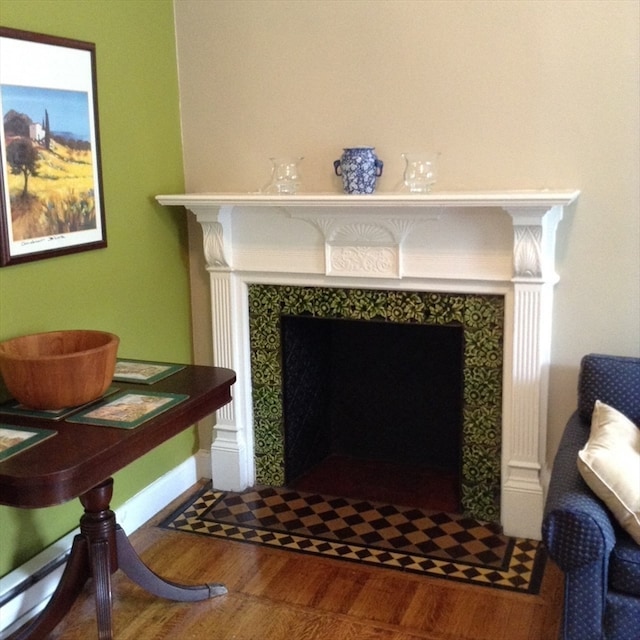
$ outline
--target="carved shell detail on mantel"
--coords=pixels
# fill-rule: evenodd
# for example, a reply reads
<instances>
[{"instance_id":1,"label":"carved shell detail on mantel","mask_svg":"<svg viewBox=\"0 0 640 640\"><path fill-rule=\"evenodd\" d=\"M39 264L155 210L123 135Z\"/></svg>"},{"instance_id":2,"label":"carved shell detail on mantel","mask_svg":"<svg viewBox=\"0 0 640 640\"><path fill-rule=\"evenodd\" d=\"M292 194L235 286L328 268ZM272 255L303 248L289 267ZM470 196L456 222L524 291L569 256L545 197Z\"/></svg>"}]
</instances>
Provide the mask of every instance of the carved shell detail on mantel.
<instances>
[{"instance_id":1,"label":"carved shell detail on mantel","mask_svg":"<svg viewBox=\"0 0 640 640\"><path fill-rule=\"evenodd\" d=\"M337 216L296 216L305 219L319 229L327 242L346 243L370 243L391 242L397 244L402 242L415 225L426 221L425 219L415 218L382 218L373 222L366 222L350 219L344 220ZM434 215L431 219L437 218L437 214Z\"/></svg>"},{"instance_id":2,"label":"carved shell detail on mantel","mask_svg":"<svg viewBox=\"0 0 640 640\"><path fill-rule=\"evenodd\" d=\"M333 242L341 244L356 244L360 243L365 244L370 243L391 242L395 241L391 234L380 226L366 223L353 223L339 226L326 238L328 242Z\"/></svg>"}]
</instances>

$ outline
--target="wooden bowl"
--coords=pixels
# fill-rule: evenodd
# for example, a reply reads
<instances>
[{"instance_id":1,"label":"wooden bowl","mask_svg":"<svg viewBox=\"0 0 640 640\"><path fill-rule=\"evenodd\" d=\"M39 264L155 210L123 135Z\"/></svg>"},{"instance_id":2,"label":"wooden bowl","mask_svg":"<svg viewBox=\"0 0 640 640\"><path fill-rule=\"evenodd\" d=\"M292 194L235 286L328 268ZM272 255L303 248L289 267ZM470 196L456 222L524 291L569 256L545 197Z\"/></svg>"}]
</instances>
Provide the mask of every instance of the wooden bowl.
<instances>
[{"instance_id":1,"label":"wooden bowl","mask_svg":"<svg viewBox=\"0 0 640 640\"><path fill-rule=\"evenodd\" d=\"M35 409L57 409L77 406L94 400L103 395L110 385L114 375L119 338L111 333L87 330L70 330L34 334L15 338L0 343L0 372L10 393L24 406Z\"/></svg>"}]
</instances>

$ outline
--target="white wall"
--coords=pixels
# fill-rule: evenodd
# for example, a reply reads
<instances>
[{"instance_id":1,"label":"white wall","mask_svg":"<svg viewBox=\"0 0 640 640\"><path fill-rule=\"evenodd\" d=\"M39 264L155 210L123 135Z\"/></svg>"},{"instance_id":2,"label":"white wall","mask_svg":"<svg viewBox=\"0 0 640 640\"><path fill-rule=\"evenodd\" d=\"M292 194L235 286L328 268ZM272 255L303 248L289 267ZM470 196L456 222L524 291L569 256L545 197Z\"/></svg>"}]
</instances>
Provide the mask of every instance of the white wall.
<instances>
[{"instance_id":1,"label":"white wall","mask_svg":"<svg viewBox=\"0 0 640 640\"><path fill-rule=\"evenodd\" d=\"M428 149L441 151L439 190L547 188L579 188L580 200L567 211L558 232L557 267L561 278L556 291L550 397L549 450L554 453L565 420L574 408L577 368L582 355L591 351L635 355L640 352L640 130L639 77L640 2L636 0L509 0L175 0L186 181L188 192L256 190L269 179L269 156L301 154L307 191L339 191L332 164L345 146L373 144L386 166L378 190L391 190L402 175L404 151ZM207 291L197 224L191 224L195 340L201 362L206 360L208 310Z\"/></svg>"}]
</instances>

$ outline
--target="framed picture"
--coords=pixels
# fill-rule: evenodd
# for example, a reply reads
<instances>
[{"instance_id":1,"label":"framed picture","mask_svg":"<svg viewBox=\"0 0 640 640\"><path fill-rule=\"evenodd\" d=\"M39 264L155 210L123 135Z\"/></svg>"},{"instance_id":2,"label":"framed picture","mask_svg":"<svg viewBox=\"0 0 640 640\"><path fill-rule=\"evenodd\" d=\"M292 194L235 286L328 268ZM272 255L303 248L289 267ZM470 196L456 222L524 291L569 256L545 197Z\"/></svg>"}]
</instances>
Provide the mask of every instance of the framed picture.
<instances>
[{"instance_id":1,"label":"framed picture","mask_svg":"<svg viewBox=\"0 0 640 640\"><path fill-rule=\"evenodd\" d=\"M0 27L0 108L2 115L0 126L0 267L77 252L106 247L106 229L102 191L94 44Z\"/></svg>"}]
</instances>

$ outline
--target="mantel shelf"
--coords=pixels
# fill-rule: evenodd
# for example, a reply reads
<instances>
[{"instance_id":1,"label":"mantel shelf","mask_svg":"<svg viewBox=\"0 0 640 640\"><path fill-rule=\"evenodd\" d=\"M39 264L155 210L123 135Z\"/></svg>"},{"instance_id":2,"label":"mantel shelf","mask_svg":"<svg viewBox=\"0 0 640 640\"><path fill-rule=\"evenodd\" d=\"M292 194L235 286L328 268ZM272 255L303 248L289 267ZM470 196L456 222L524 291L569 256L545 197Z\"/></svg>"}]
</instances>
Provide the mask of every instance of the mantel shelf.
<instances>
[{"instance_id":1,"label":"mantel shelf","mask_svg":"<svg viewBox=\"0 0 640 640\"><path fill-rule=\"evenodd\" d=\"M210 193L171 195L157 195L156 200L164 206L207 207L249 206L254 207L317 207L338 208L347 206L351 208L368 210L382 208L440 208L445 207L462 208L497 207L508 209L535 208L542 209L570 205L579 195L579 190L516 190L512 191L485 191L439 192L428 194L379 193L371 195L350 195L335 193L304 193L293 195L275 195L256 193Z\"/></svg>"},{"instance_id":2,"label":"mantel shelf","mask_svg":"<svg viewBox=\"0 0 640 640\"><path fill-rule=\"evenodd\" d=\"M395 266L385 276L402 277L401 255L405 238L418 225L429 220L437 220L444 211L500 209L509 215L514 232L512 248L513 254L514 278L557 280L553 265L556 227L563 215L564 208L579 198L579 190L540 190L439 192L427 194L379 193L371 195L349 195L341 193L304 193L292 195L276 195L257 193L216 193L157 195L156 200L164 206L181 206L194 213L204 230L205 254L209 267L215 269L233 269L233 220L243 216L243 212L259 211L265 215L276 214L304 220L321 230L325 241L325 261L329 264L338 253L347 251L346 246L360 252L363 246L379 255L382 238L389 239L387 249ZM325 274L336 274L328 269Z\"/></svg>"}]
</instances>

